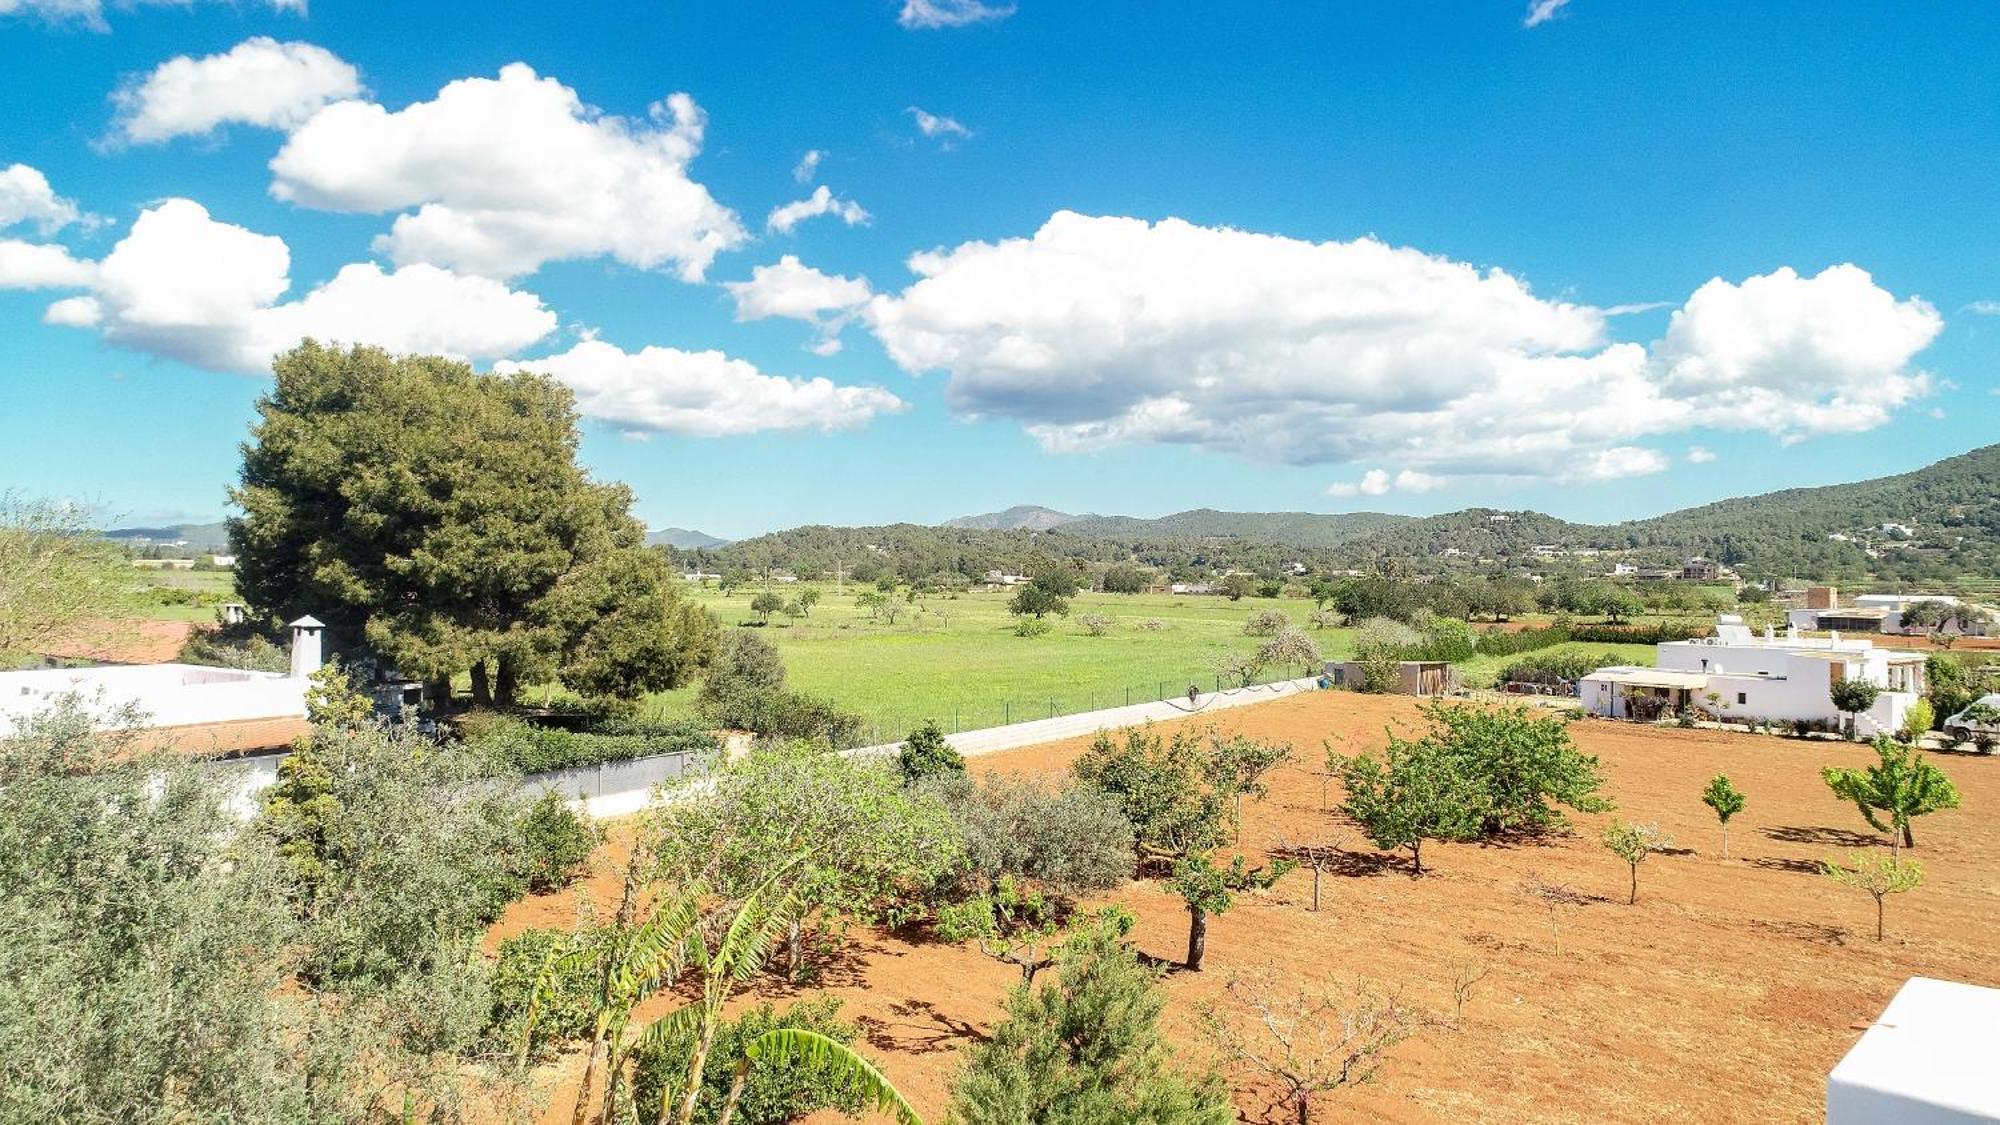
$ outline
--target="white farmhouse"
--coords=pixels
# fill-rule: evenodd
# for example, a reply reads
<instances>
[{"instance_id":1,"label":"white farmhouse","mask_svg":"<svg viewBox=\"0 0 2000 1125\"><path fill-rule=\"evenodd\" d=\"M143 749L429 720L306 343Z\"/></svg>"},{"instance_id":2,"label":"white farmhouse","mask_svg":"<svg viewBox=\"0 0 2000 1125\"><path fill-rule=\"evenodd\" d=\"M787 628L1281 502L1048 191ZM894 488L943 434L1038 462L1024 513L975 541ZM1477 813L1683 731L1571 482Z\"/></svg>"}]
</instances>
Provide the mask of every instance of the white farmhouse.
<instances>
[{"instance_id":1,"label":"white farmhouse","mask_svg":"<svg viewBox=\"0 0 2000 1125\"><path fill-rule=\"evenodd\" d=\"M1867 681L1882 689L1872 709L1855 717L1856 733L1866 737L1899 729L1909 708L1924 693L1924 654L1878 648L1867 639L1802 638L1794 628L1781 637L1769 629L1756 635L1735 615L1720 616L1715 637L1657 644L1655 668L1621 666L1599 669L1579 682L1579 695L1585 708L1600 716L1648 720L1689 710L1734 719L1788 722L1801 720L1834 728L1847 719L1832 703L1831 686L1846 679Z\"/></svg>"},{"instance_id":2,"label":"white farmhouse","mask_svg":"<svg viewBox=\"0 0 2000 1125\"><path fill-rule=\"evenodd\" d=\"M1849 606L1813 605L1810 599L1807 607L1788 611L1787 621L1795 627L1812 630L1839 630L1847 632L1878 632L1894 635L1922 634L1930 631L1925 627L1904 625L1902 618L1909 608L1919 602L1936 602L1956 608L1962 604L1957 597L1943 594L1865 594L1854 597ZM1982 637L1988 632L1990 612L1968 604L1968 613L1944 622L1943 632ZM1829 591L1831 587L1814 587Z\"/></svg>"},{"instance_id":3,"label":"white farmhouse","mask_svg":"<svg viewBox=\"0 0 2000 1125\"><path fill-rule=\"evenodd\" d=\"M307 616L291 624L290 671L277 673L173 663L46 669L0 673L0 735L64 697L75 696L103 728L144 730L150 739L193 753L228 753L277 747L306 730L305 696L311 674L321 666L324 624Z\"/></svg>"}]
</instances>

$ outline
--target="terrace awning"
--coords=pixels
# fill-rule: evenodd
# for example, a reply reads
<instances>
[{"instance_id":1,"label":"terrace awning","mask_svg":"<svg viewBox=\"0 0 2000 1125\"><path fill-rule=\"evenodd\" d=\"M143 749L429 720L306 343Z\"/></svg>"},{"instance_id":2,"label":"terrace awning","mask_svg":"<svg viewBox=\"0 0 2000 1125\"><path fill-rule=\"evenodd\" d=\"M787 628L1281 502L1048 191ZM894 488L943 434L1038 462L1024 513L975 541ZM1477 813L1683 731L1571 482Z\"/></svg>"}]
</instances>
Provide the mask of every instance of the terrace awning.
<instances>
[{"instance_id":1,"label":"terrace awning","mask_svg":"<svg viewBox=\"0 0 2000 1125\"><path fill-rule=\"evenodd\" d=\"M1709 675L1705 673L1647 668L1606 668L1593 673L1587 678L1601 681L1636 687L1698 690L1706 688L1709 682Z\"/></svg>"}]
</instances>

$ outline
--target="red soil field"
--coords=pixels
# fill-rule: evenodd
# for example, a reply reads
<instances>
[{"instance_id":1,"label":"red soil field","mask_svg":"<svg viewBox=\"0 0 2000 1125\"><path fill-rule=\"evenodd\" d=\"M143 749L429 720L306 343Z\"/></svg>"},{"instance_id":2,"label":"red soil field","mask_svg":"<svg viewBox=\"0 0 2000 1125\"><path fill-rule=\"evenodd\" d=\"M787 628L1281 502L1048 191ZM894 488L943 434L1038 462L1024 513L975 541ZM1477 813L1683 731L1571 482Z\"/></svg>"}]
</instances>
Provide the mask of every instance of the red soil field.
<instances>
[{"instance_id":1,"label":"red soil field","mask_svg":"<svg viewBox=\"0 0 2000 1125\"><path fill-rule=\"evenodd\" d=\"M1168 1023L1190 1064L1205 1056L1194 1018L1202 1004L1223 1002L1231 974L1267 969L1337 988L1363 977L1438 1018L1392 1052L1377 1082L1326 1096L1324 1117L1394 1121L1808 1121L1822 1118L1824 1076L1907 977L1921 974L2000 987L2000 872L1990 860L2000 846L2000 759L1933 755L1962 789L1965 808L1923 817L1915 827L1925 886L1890 900L1887 941L1873 940L1873 902L1816 874L1815 861L1885 844L1818 779L1821 765L1864 763L1863 746L1586 721L1571 728L1580 747L1600 757L1620 817L1659 824L1681 849L1643 864L1637 905L1625 904L1627 871L1596 839L1610 815L1578 816L1575 834L1539 843L1429 845L1424 877L1412 879L1400 857L1381 857L1339 813L1322 811L1316 768L1328 737L1350 752L1382 746L1386 724L1415 724L1412 700L1324 691L1190 721L1292 743L1297 767L1274 772L1271 796L1246 808L1243 849L1254 857L1277 840L1342 841L1352 860L1323 883L1321 912L1310 912L1311 872L1300 871L1212 920L1205 971L1168 974ZM928 1118L941 1120L958 1048L986 1034L1016 973L974 951L861 930L824 967L823 988L845 999L844 1016L864 1028L861 1045ZM1145 953L1176 962L1185 951L1186 911L1157 883L1139 882L1107 897L1138 913L1134 939ZM972 768L1060 776L1087 739L975 758ZM1716 821L1698 794L1715 773L1726 771L1749 801L1730 829L1731 859L1721 859ZM1554 954L1548 912L1517 889L1529 872L1592 897L1560 917L1562 953ZM573 894L520 902L495 928L494 939L529 925L569 925L576 915ZM565 1120L579 1063L574 1054L550 1068L550 1121ZM1489 969L1453 1027L1451 975L1467 963ZM1282 1121L1263 1090L1239 1085L1236 1101L1244 1121ZM600 872L585 887L608 909L616 879ZM768 984L753 996L785 1003L799 992ZM603 854L608 871L630 829L619 829Z\"/></svg>"}]
</instances>

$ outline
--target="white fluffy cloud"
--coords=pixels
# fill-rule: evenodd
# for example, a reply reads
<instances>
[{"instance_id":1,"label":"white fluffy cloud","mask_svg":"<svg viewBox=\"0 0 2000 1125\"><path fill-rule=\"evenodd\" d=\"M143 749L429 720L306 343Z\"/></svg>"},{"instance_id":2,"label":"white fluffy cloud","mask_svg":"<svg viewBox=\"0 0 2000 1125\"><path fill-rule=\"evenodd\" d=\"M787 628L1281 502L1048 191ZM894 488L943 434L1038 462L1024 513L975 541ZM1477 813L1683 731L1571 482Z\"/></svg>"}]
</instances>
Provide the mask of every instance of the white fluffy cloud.
<instances>
[{"instance_id":1,"label":"white fluffy cloud","mask_svg":"<svg viewBox=\"0 0 2000 1125\"><path fill-rule=\"evenodd\" d=\"M375 344L395 351L420 351L485 360L521 350L554 330L557 318L532 294L514 291L491 279L460 276L430 265L411 265L387 273L374 264L353 264L293 302L279 302L290 286L288 248L281 239L212 219L204 208L188 199L169 199L143 212L125 236L95 268L88 295L57 301L44 318L52 324L97 328L108 342L213 370L253 373L267 371L271 357L309 335L327 342Z\"/></svg>"},{"instance_id":2,"label":"white fluffy cloud","mask_svg":"<svg viewBox=\"0 0 2000 1125\"><path fill-rule=\"evenodd\" d=\"M1664 339L1650 347L1608 341L1603 309L1539 297L1513 275L1370 240L1318 243L1228 229L1058 212L1034 236L917 254L908 263L919 279L899 294L875 296L864 312L869 325L899 367L948 375L948 401L963 414L1015 418L1050 449L1087 449L1120 442L1186 443L1253 458L1301 463L1383 462L1416 474L1403 488L1469 474L1601 479L1659 470L1666 459L1635 442L1700 426L1765 430L1788 437L1878 424L1928 383L1908 365L1938 331L1937 314L1919 299L1896 299L1855 266L1837 266L1809 279L1785 269L1735 285L1710 281L1675 314ZM1386 469L1376 488L1397 483Z\"/></svg>"},{"instance_id":3,"label":"white fluffy cloud","mask_svg":"<svg viewBox=\"0 0 2000 1125\"><path fill-rule=\"evenodd\" d=\"M823 215L837 216L849 227L869 222L870 214L855 201L837 199L826 185L819 185L809 197L777 207L768 215L767 228L780 233L789 233L805 220Z\"/></svg>"},{"instance_id":4,"label":"white fluffy cloud","mask_svg":"<svg viewBox=\"0 0 2000 1125\"><path fill-rule=\"evenodd\" d=\"M824 158L824 151L813 149L804 153L793 169L793 179L800 184L810 183L816 176L818 167Z\"/></svg>"},{"instance_id":5,"label":"white fluffy cloud","mask_svg":"<svg viewBox=\"0 0 2000 1125\"><path fill-rule=\"evenodd\" d=\"M1570 0L1531 0L1523 20L1524 26L1530 28L1538 26L1556 17L1568 4Z\"/></svg>"},{"instance_id":6,"label":"white fluffy cloud","mask_svg":"<svg viewBox=\"0 0 2000 1125\"><path fill-rule=\"evenodd\" d=\"M298 128L272 162L275 197L317 209L357 212L403 211L375 247L398 264L427 263L501 279L529 273L548 261L607 256L641 269L671 266L685 279L699 281L716 254L747 239L737 217L689 175L688 166L701 148L706 118L690 97L678 93L651 107L650 122L600 114L561 83L517 62L493 78L452 81L433 99L395 111L361 100L327 105Z\"/></svg>"},{"instance_id":7,"label":"white fluffy cloud","mask_svg":"<svg viewBox=\"0 0 2000 1125\"><path fill-rule=\"evenodd\" d=\"M104 0L0 0L0 18L11 16L31 16L51 24L78 23L98 31L108 31L108 25L104 18ZM306 0L266 0L271 10L305 15L307 9ZM188 6L192 0L121 0L118 7L129 8L143 6Z\"/></svg>"},{"instance_id":8,"label":"white fluffy cloud","mask_svg":"<svg viewBox=\"0 0 2000 1125\"><path fill-rule=\"evenodd\" d=\"M824 378L798 379L765 374L749 363L713 350L693 352L651 345L631 354L603 341L587 340L563 353L541 359L495 364L496 371L539 371L560 380L576 391L579 412L637 433L663 432L702 437L721 437L777 430L847 431L864 425L878 414L904 410L902 400L878 386L839 386Z\"/></svg>"},{"instance_id":9,"label":"white fluffy cloud","mask_svg":"<svg viewBox=\"0 0 2000 1125\"><path fill-rule=\"evenodd\" d=\"M1717 460L1717 456L1712 450L1700 445L1689 446L1686 455L1687 462L1694 464L1702 464L1711 463Z\"/></svg>"},{"instance_id":10,"label":"white fluffy cloud","mask_svg":"<svg viewBox=\"0 0 2000 1125\"><path fill-rule=\"evenodd\" d=\"M202 57L180 56L166 61L144 76L135 76L111 95L118 112L114 127L118 138L131 143L157 143L181 136L202 136L230 123L288 130L298 126L326 104L360 95L362 89L357 69L323 48L304 42L281 42L268 37L254 37L221 54Z\"/></svg>"},{"instance_id":11,"label":"white fluffy cloud","mask_svg":"<svg viewBox=\"0 0 2000 1125\"><path fill-rule=\"evenodd\" d=\"M1838 265L1807 279L1788 267L1735 284L1716 278L1702 285L1672 317L1664 339L1654 348L1664 395L1696 404L1720 424L1769 430L1791 439L1826 433L1866 431L1887 422L1895 410L1930 390L1929 376L1906 367L1941 331L1943 320L1932 306L1918 298L1898 300L1855 265Z\"/></svg>"},{"instance_id":12,"label":"white fluffy cloud","mask_svg":"<svg viewBox=\"0 0 2000 1125\"><path fill-rule=\"evenodd\" d=\"M57 195L44 174L31 166L17 163L0 170L0 231L18 225L31 225L45 236L54 234L69 225L94 221L94 217L88 216L72 201Z\"/></svg>"},{"instance_id":13,"label":"white fluffy cloud","mask_svg":"<svg viewBox=\"0 0 2000 1125\"><path fill-rule=\"evenodd\" d=\"M1327 495L1344 498L1359 496L1382 496L1393 490L1409 493L1425 493L1445 487L1449 482L1449 478L1407 469L1392 474L1380 468L1368 470L1357 482L1336 482L1325 489Z\"/></svg>"},{"instance_id":14,"label":"white fluffy cloud","mask_svg":"<svg viewBox=\"0 0 2000 1125\"><path fill-rule=\"evenodd\" d=\"M92 263L75 259L64 246L30 243L18 240L0 239L0 289L72 288L88 285L96 272Z\"/></svg>"},{"instance_id":15,"label":"white fluffy cloud","mask_svg":"<svg viewBox=\"0 0 2000 1125\"><path fill-rule=\"evenodd\" d=\"M969 128L953 118L932 113L913 105L906 108L906 112L911 115L921 133L927 138L940 139L947 148L957 139L970 138L973 134Z\"/></svg>"},{"instance_id":16,"label":"white fluffy cloud","mask_svg":"<svg viewBox=\"0 0 2000 1125\"><path fill-rule=\"evenodd\" d=\"M897 18L901 26L912 29L932 29L965 26L973 23L1002 20L1015 13L1015 5L990 3L983 0L906 0Z\"/></svg>"},{"instance_id":17,"label":"white fluffy cloud","mask_svg":"<svg viewBox=\"0 0 2000 1125\"><path fill-rule=\"evenodd\" d=\"M816 326L820 331L812 350L824 356L840 351L839 332L872 294L866 279L827 274L805 265L794 255L784 255L776 264L754 267L750 281L723 283L735 303L737 321L747 321L778 317L799 320Z\"/></svg>"}]
</instances>

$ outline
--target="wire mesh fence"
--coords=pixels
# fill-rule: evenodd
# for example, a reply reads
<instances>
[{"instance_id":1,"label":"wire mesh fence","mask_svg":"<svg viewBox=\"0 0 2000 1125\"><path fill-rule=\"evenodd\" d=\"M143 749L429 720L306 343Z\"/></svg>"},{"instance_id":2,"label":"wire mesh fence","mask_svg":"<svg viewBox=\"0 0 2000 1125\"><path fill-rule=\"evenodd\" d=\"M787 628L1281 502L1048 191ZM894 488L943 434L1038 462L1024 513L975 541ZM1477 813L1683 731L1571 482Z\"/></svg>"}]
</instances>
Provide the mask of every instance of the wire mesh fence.
<instances>
[{"instance_id":1,"label":"wire mesh fence","mask_svg":"<svg viewBox=\"0 0 2000 1125\"><path fill-rule=\"evenodd\" d=\"M1064 692L1019 695L964 703L953 702L925 704L916 700L908 711L864 713L861 736L865 745L877 745L900 741L927 722L934 722L946 734L951 734L1173 699L1255 689L1319 673L1316 667L1269 670L1247 681L1212 673L1101 687L1081 687Z\"/></svg>"}]
</instances>

